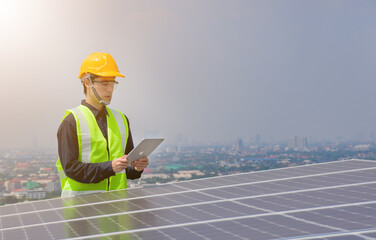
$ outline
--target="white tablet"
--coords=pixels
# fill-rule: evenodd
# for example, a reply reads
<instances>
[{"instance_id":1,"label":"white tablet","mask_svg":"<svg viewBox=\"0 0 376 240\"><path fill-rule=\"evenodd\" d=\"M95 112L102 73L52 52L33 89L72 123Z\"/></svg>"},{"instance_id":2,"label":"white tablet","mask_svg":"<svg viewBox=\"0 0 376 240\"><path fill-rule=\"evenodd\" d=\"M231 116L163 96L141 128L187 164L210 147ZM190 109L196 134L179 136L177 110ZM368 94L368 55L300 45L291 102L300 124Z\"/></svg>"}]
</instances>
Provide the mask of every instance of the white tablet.
<instances>
[{"instance_id":1,"label":"white tablet","mask_svg":"<svg viewBox=\"0 0 376 240\"><path fill-rule=\"evenodd\" d=\"M164 139L143 139L127 156L129 166L133 161L134 161L144 157L148 157L160 144Z\"/></svg>"}]
</instances>

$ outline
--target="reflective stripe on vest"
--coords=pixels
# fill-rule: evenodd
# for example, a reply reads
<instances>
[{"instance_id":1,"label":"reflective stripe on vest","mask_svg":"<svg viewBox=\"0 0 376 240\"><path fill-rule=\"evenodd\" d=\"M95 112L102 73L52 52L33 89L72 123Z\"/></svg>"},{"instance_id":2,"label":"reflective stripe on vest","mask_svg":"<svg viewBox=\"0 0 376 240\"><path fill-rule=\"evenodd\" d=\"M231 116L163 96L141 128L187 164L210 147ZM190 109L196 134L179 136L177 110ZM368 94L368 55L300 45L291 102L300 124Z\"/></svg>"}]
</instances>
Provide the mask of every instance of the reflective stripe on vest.
<instances>
[{"instance_id":1,"label":"reflective stripe on vest","mask_svg":"<svg viewBox=\"0 0 376 240\"><path fill-rule=\"evenodd\" d=\"M126 128L124 123L123 114L122 114L115 110L116 111L110 111L112 112L114 116L120 131L121 135L121 141L122 151L124 154L126 145L127 140L128 132L127 133L128 127Z\"/></svg>"},{"instance_id":2,"label":"reflective stripe on vest","mask_svg":"<svg viewBox=\"0 0 376 240\"><path fill-rule=\"evenodd\" d=\"M108 144L96 121L95 117L89 108L82 105L80 106L67 111L63 119L70 114L72 114L76 120L76 124L79 149L79 156L78 160L87 163L95 163L104 162L118 158L124 155L124 151L127 143L129 131L127 121L123 114L121 112L107 108L107 124ZM124 189L126 188L126 176L125 171L118 173L113 176L98 183L80 183L66 176L59 159L56 164L58 169L62 188L62 197L77 196L97 192L102 192L107 190ZM108 146L109 152L106 150Z\"/></svg>"},{"instance_id":3,"label":"reflective stripe on vest","mask_svg":"<svg viewBox=\"0 0 376 240\"><path fill-rule=\"evenodd\" d=\"M81 143L81 161L85 163L90 163L91 143L91 138L89 129L89 125L82 111L78 107L72 110L75 114L80 125L81 139L82 140L78 143Z\"/></svg>"}]
</instances>

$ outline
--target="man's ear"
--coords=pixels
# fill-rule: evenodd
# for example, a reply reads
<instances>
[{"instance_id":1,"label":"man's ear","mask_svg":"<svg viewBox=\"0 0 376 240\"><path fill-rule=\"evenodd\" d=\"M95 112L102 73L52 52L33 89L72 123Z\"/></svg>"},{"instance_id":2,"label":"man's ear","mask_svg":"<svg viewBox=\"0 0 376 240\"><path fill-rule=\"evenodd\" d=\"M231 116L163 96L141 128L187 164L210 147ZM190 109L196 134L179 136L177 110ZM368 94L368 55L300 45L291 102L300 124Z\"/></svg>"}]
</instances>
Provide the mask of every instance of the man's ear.
<instances>
[{"instance_id":1,"label":"man's ear","mask_svg":"<svg viewBox=\"0 0 376 240\"><path fill-rule=\"evenodd\" d=\"M86 88L90 88L90 84L88 78L85 78L84 81L84 85Z\"/></svg>"}]
</instances>

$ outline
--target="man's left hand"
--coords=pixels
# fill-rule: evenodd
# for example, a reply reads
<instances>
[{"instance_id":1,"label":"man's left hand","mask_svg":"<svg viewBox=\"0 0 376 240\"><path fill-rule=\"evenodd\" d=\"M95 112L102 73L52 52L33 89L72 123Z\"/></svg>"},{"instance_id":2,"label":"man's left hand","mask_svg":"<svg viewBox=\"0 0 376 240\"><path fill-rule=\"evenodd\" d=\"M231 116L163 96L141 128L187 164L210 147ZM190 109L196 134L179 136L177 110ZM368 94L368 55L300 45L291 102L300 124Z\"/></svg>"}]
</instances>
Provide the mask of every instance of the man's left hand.
<instances>
[{"instance_id":1,"label":"man's left hand","mask_svg":"<svg viewBox=\"0 0 376 240\"><path fill-rule=\"evenodd\" d=\"M140 171L142 171L148 166L149 162L148 158L146 157L144 158L142 158L137 160L133 162L132 161L132 166L135 167L135 170Z\"/></svg>"}]
</instances>

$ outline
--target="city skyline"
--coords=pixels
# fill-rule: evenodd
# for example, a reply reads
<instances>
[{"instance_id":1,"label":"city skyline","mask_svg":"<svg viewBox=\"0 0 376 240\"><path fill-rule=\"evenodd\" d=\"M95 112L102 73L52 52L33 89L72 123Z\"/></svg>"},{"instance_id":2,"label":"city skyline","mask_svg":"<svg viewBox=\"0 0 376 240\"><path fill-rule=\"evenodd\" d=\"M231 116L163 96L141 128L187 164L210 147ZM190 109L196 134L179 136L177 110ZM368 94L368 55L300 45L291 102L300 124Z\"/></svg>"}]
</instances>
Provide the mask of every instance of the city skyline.
<instances>
[{"instance_id":1,"label":"city skyline","mask_svg":"<svg viewBox=\"0 0 376 240\"><path fill-rule=\"evenodd\" d=\"M376 1L296 1L231 1L179 2L168 0L134 2L113 0L107 1L67 1L61 2L38 0L32 2L21 0L4 2L0 10L2 65L2 93L0 99L3 103L3 113L0 122L0 147L57 147L56 133L65 110L77 106L84 97L81 84L77 78L82 60L93 51L109 52L117 61L120 71L125 74L126 79L120 79L110 107L121 110L129 119L135 144L145 137L165 137L167 143L172 143L181 136L190 143L234 143L240 137L246 142L261 135L261 141L284 141L293 136L305 136L311 139L361 139L362 135L372 139L376 131L376 96L373 91L376 87L376 31L372 23L376 22Z\"/></svg>"}]
</instances>

